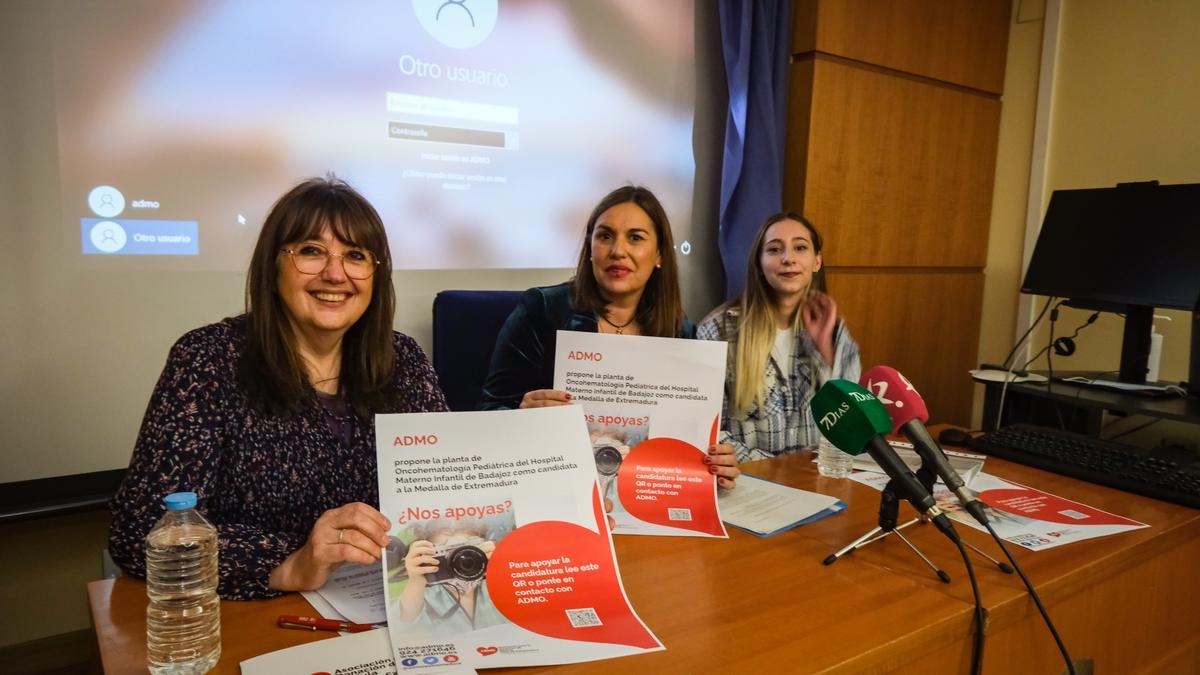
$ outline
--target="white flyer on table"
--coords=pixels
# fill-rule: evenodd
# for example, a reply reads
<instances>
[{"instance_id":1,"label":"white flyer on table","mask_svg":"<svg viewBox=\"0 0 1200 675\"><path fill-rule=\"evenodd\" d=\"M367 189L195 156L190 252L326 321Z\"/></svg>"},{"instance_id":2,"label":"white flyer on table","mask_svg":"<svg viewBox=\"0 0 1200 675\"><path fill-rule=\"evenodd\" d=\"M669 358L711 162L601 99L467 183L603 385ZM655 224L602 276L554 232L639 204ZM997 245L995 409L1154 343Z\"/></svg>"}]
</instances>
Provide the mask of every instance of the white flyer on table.
<instances>
[{"instance_id":1,"label":"white flyer on table","mask_svg":"<svg viewBox=\"0 0 1200 675\"><path fill-rule=\"evenodd\" d=\"M325 639L261 655L241 662L240 667L242 675L278 675L282 673L361 675L394 675L398 672L395 660L392 656L386 628L359 633L345 633L342 639ZM436 667L438 675L473 675L477 672L454 659L448 661L441 659L420 664L427 667ZM412 664L405 664L404 673L411 669Z\"/></svg>"},{"instance_id":2,"label":"white flyer on table","mask_svg":"<svg viewBox=\"0 0 1200 675\"><path fill-rule=\"evenodd\" d=\"M1031 550L1044 550L1075 542L1144 528L1148 525L984 473L979 473L968 488L984 506L993 527L1001 538ZM987 531L960 507L958 499L939 482L933 492L939 507L956 522L980 531ZM861 473L850 476L854 480L881 491L889 479L885 474Z\"/></svg>"},{"instance_id":3,"label":"white flyer on table","mask_svg":"<svg viewBox=\"0 0 1200 675\"><path fill-rule=\"evenodd\" d=\"M716 482L704 460L709 446L717 440L723 398L727 344L723 342L557 331L554 388L568 391L583 407L603 496L613 500L614 534L727 537L718 508Z\"/></svg>"},{"instance_id":4,"label":"white flyer on table","mask_svg":"<svg viewBox=\"0 0 1200 675\"><path fill-rule=\"evenodd\" d=\"M381 567L380 563L370 564L346 563L333 572L322 587L314 591L302 591L302 595L326 618L338 618L361 624L381 624L386 622Z\"/></svg>"},{"instance_id":5,"label":"white flyer on table","mask_svg":"<svg viewBox=\"0 0 1200 675\"><path fill-rule=\"evenodd\" d=\"M972 480L980 473L986 459L985 455L952 450L943 450L951 467L959 474L965 484L970 485ZM923 465L923 459L913 448L912 444L904 441L888 440L889 444L904 463L915 473ZM884 473L882 469L869 454L865 453L855 455L853 461L853 469L878 473ZM813 463L817 462L818 458L814 452ZM937 483L942 484L942 480L939 476Z\"/></svg>"},{"instance_id":6,"label":"white flyer on table","mask_svg":"<svg viewBox=\"0 0 1200 675\"><path fill-rule=\"evenodd\" d=\"M402 672L407 664L454 662L476 668L573 663L661 650L661 644L631 608L622 584L598 490L587 428L579 406L521 410L380 415L376 420L381 510L392 523L388 535L404 545L384 551L386 607L392 650Z\"/></svg>"},{"instance_id":7,"label":"white flyer on table","mask_svg":"<svg viewBox=\"0 0 1200 675\"><path fill-rule=\"evenodd\" d=\"M725 522L760 536L769 536L793 527L825 511L837 512L838 498L794 488L744 474L737 481L737 489L720 492L719 501Z\"/></svg>"}]
</instances>

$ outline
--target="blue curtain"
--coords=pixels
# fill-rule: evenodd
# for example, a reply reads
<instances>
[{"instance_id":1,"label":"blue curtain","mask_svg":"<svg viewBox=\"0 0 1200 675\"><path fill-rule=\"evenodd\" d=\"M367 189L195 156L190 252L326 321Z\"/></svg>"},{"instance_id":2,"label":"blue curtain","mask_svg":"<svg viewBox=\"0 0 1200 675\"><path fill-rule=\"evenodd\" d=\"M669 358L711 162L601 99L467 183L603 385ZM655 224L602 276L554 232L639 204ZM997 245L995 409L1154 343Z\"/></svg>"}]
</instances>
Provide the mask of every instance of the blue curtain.
<instances>
[{"instance_id":1,"label":"blue curtain","mask_svg":"<svg viewBox=\"0 0 1200 675\"><path fill-rule=\"evenodd\" d=\"M748 250L757 228L767 216L782 209L784 158L793 8L791 0L719 0L719 14L729 98L723 158L719 221L719 248L725 272L727 298L741 292L745 279Z\"/></svg>"}]
</instances>

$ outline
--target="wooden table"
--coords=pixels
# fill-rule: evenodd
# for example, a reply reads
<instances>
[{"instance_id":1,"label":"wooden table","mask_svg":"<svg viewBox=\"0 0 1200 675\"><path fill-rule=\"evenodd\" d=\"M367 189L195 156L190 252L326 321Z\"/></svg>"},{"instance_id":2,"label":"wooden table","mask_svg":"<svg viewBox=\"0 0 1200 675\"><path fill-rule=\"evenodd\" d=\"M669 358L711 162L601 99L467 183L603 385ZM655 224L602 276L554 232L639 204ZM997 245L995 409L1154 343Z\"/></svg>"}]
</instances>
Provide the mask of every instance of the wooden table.
<instances>
[{"instance_id":1,"label":"wooden table","mask_svg":"<svg viewBox=\"0 0 1200 675\"><path fill-rule=\"evenodd\" d=\"M531 673L702 672L966 673L969 669L974 604L958 550L928 525L910 528L912 540L954 579L943 585L901 542L891 537L824 567L823 558L874 526L880 494L851 480L820 478L808 452L745 466L747 473L841 498L851 506L844 513L763 540L731 528L729 540L622 536L614 540L626 590L637 612L666 646L666 651L590 663L508 670ZM1038 589L1074 659L1094 658L1101 673L1199 673L1200 661L1200 512L989 458L985 468L990 473L1149 524L1153 527L1035 553L1012 545L1014 555ZM1061 657L1020 580L973 556L988 615L984 673L1062 673ZM127 577L88 584L92 611L106 673L145 672L145 584ZM308 604L296 593L269 601L222 601L223 656L214 673L237 673L240 660L331 635L275 628L278 614L312 614ZM960 525L960 535L999 558L997 546L985 535ZM914 513L903 505L901 518Z\"/></svg>"}]
</instances>

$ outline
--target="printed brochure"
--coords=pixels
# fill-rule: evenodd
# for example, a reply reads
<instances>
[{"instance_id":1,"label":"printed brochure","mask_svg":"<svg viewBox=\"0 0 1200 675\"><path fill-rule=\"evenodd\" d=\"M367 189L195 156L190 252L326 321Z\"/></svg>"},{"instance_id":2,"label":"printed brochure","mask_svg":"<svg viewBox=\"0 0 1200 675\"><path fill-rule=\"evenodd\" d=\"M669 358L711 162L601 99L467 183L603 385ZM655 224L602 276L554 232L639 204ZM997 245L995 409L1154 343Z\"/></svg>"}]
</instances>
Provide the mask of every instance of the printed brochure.
<instances>
[{"instance_id":1,"label":"printed brochure","mask_svg":"<svg viewBox=\"0 0 1200 675\"><path fill-rule=\"evenodd\" d=\"M709 446L718 439L725 373L726 343L721 342L559 331L557 335L554 388L567 391L583 406L602 496L613 501L614 534L727 537L718 506L716 481L703 461Z\"/></svg>"},{"instance_id":2,"label":"printed brochure","mask_svg":"<svg viewBox=\"0 0 1200 675\"><path fill-rule=\"evenodd\" d=\"M577 405L523 410L382 415L376 417L381 512L392 522L384 565L387 619L392 649L401 674L450 661L475 668L573 663L661 650L661 644L632 609L622 584L596 480L592 450L582 412Z\"/></svg>"}]
</instances>

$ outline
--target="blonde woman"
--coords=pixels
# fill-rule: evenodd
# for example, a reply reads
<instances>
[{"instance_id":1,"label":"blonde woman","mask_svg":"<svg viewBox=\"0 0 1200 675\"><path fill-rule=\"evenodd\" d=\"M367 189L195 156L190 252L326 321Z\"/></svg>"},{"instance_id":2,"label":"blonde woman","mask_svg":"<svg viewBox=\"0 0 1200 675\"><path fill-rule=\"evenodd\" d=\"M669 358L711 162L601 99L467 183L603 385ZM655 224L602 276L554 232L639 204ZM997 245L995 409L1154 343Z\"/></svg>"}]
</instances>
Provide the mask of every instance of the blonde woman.
<instances>
[{"instance_id":1,"label":"blonde woman","mask_svg":"<svg viewBox=\"0 0 1200 675\"><path fill-rule=\"evenodd\" d=\"M722 442L732 445L740 463L816 447L820 436L810 413L810 402L817 389L829 379L858 380L861 368L858 348L839 316L833 299L823 292L821 237L811 223L798 213L786 212L773 215L759 228L751 247L744 293L717 308L698 325L697 338L728 341L729 345Z\"/></svg>"}]
</instances>

